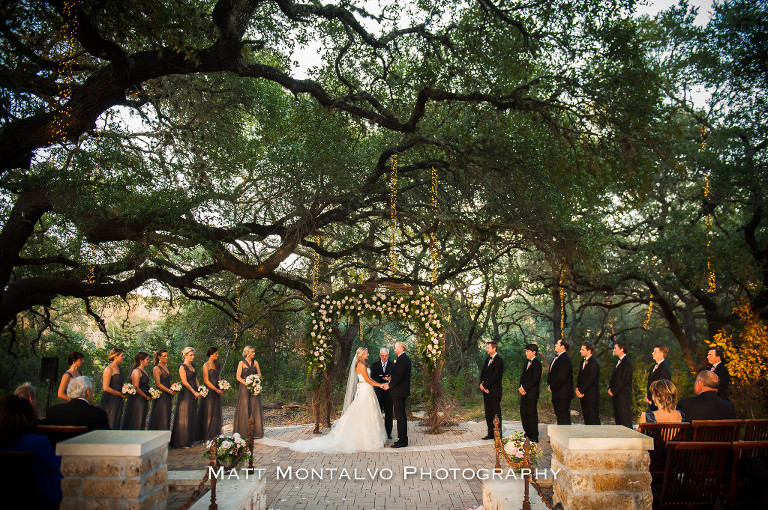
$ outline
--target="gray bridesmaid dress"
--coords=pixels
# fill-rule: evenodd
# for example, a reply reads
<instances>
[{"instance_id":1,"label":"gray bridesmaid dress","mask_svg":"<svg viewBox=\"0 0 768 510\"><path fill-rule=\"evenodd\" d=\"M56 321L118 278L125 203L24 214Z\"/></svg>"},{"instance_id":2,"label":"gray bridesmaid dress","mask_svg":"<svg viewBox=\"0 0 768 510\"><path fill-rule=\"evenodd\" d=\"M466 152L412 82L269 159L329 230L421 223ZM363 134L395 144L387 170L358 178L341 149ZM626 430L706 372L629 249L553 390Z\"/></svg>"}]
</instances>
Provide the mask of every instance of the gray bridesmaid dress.
<instances>
[{"instance_id":1,"label":"gray bridesmaid dress","mask_svg":"<svg viewBox=\"0 0 768 510\"><path fill-rule=\"evenodd\" d=\"M196 435L197 411L197 403L193 394L186 386L182 384L182 389L176 404L176 411L172 430L171 443L171 447L187 447L193 444ZM189 368L186 364L182 364L181 366L185 371L188 384L196 389L199 387L196 377L196 371Z\"/></svg>"},{"instance_id":2,"label":"gray bridesmaid dress","mask_svg":"<svg viewBox=\"0 0 768 510\"><path fill-rule=\"evenodd\" d=\"M250 416L254 416L254 437L257 438L263 437L263 420L261 399L260 395L253 395L247 387L240 382L234 417L233 432L237 432L244 438L248 438L248 420ZM250 374L257 374L256 363L249 365L247 361L242 361L245 365L241 373L241 377L245 380Z\"/></svg>"}]
</instances>

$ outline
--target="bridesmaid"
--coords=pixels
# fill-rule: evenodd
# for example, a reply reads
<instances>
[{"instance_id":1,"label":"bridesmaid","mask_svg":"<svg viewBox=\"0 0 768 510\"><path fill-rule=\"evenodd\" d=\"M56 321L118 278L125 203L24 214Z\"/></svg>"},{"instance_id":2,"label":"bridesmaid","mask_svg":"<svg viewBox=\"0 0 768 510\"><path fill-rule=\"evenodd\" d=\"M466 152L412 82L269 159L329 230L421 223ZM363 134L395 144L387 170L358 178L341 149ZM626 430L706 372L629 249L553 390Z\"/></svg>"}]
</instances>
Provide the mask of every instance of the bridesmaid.
<instances>
[{"instance_id":1,"label":"bridesmaid","mask_svg":"<svg viewBox=\"0 0 768 510\"><path fill-rule=\"evenodd\" d=\"M211 347L207 350L208 360L204 365L202 369L204 384L208 389L208 395L201 399L198 415L197 439L206 441L214 438L221 433L222 423L222 406L221 397L222 391L219 387L219 380L221 367L217 360L219 354L217 347Z\"/></svg>"},{"instance_id":2,"label":"bridesmaid","mask_svg":"<svg viewBox=\"0 0 768 510\"><path fill-rule=\"evenodd\" d=\"M246 385L245 379L252 374L256 374L261 378L261 374L258 362L253 359L255 355L255 349L251 346L246 346L243 351L244 360L239 362L237 369L236 379L240 383L234 417L233 432L237 432L244 438L248 437L248 420L251 415L254 419L254 437L257 438L263 437L263 425L261 399L260 395L253 395Z\"/></svg>"},{"instance_id":3,"label":"bridesmaid","mask_svg":"<svg viewBox=\"0 0 768 510\"><path fill-rule=\"evenodd\" d=\"M67 361L69 368L63 375L58 390L58 397L66 402L71 400L66 394L67 388L72 379L82 376L81 368L84 362L84 356L81 352L73 351L68 355Z\"/></svg>"},{"instance_id":4,"label":"bridesmaid","mask_svg":"<svg viewBox=\"0 0 768 510\"><path fill-rule=\"evenodd\" d=\"M148 407L148 401L152 399L149 394L149 377L145 369L149 362L149 354L143 351L139 351L135 356L135 362L131 374L131 382L136 389L136 393L128 397L125 412L123 416L122 430L144 430L145 426Z\"/></svg>"},{"instance_id":5,"label":"bridesmaid","mask_svg":"<svg viewBox=\"0 0 768 510\"><path fill-rule=\"evenodd\" d=\"M118 365L123 362L125 358L123 349L113 348L110 353L109 358L110 363L105 369L103 373L102 395L100 407L107 413L111 430L118 430L120 427L123 402L122 394L123 376Z\"/></svg>"},{"instance_id":6,"label":"bridesmaid","mask_svg":"<svg viewBox=\"0 0 768 510\"><path fill-rule=\"evenodd\" d=\"M171 375L167 364L169 357L167 349L157 350L154 356L154 361L153 376L157 389L161 391L161 396L153 403L148 430L170 430L170 423L172 407L172 397L176 393L170 389L171 385Z\"/></svg>"},{"instance_id":7,"label":"bridesmaid","mask_svg":"<svg viewBox=\"0 0 768 510\"><path fill-rule=\"evenodd\" d=\"M182 353L183 362L179 367L179 373L181 380L182 388L180 396L177 400L175 417L172 431L171 442L171 447L188 447L195 441L196 410L197 412L195 399L200 396L196 389L199 387L195 368L192 363L195 353L194 349L190 347L186 347Z\"/></svg>"}]
</instances>

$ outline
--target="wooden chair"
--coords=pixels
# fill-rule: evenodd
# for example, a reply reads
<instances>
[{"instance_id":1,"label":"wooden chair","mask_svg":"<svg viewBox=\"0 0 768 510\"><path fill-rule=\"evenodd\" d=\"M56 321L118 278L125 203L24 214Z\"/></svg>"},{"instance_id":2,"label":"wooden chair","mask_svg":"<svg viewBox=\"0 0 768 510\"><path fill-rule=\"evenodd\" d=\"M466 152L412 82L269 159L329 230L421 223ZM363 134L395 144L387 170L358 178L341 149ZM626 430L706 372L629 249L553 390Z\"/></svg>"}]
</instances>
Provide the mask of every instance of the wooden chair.
<instances>
[{"instance_id":1,"label":"wooden chair","mask_svg":"<svg viewBox=\"0 0 768 510\"><path fill-rule=\"evenodd\" d=\"M725 498L727 508L740 509L747 509L768 508L768 493L765 489L768 484L768 441L740 441L732 444L733 453L729 481L722 493Z\"/></svg>"},{"instance_id":2,"label":"wooden chair","mask_svg":"<svg viewBox=\"0 0 768 510\"><path fill-rule=\"evenodd\" d=\"M38 433L47 437L55 449L58 442L75 437L88 432L88 428L84 426L54 425L38 425L37 433Z\"/></svg>"},{"instance_id":3,"label":"wooden chair","mask_svg":"<svg viewBox=\"0 0 768 510\"><path fill-rule=\"evenodd\" d=\"M643 423L638 425L638 431L654 439L654 450L649 450L650 458L650 465L649 470L655 483L661 483L666 465L666 458L667 454L666 445L667 441L684 441L687 439L691 425L688 423Z\"/></svg>"},{"instance_id":4,"label":"wooden chair","mask_svg":"<svg viewBox=\"0 0 768 510\"><path fill-rule=\"evenodd\" d=\"M729 442L738 441L740 437L740 431L744 424L744 420L695 420L691 422L693 432L693 436L692 440L696 442Z\"/></svg>"},{"instance_id":5,"label":"wooden chair","mask_svg":"<svg viewBox=\"0 0 768 510\"><path fill-rule=\"evenodd\" d=\"M663 509L683 508L687 510L698 509L711 509L719 497L726 467L726 459L732 448L731 443L723 442L683 442L671 441L666 443L667 457L662 486L653 488L655 498L658 502L658 508Z\"/></svg>"},{"instance_id":6,"label":"wooden chair","mask_svg":"<svg viewBox=\"0 0 768 510\"><path fill-rule=\"evenodd\" d=\"M768 419L746 419L744 423L745 434L744 441L768 441Z\"/></svg>"}]
</instances>

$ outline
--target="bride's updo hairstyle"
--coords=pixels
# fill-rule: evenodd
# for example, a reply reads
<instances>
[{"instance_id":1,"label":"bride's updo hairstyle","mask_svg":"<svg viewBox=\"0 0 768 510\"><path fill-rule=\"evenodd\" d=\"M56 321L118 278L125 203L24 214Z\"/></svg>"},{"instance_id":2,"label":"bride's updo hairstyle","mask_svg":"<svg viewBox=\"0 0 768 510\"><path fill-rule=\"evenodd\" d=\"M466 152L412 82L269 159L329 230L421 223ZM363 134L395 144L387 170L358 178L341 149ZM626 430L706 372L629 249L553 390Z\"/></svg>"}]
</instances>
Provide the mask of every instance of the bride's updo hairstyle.
<instances>
[{"instance_id":1,"label":"bride's updo hairstyle","mask_svg":"<svg viewBox=\"0 0 768 510\"><path fill-rule=\"evenodd\" d=\"M364 363L367 367L367 363L362 359L362 355L363 353L368 351L368 349L364 347L361 346L356 350L355 361L356 359L355 366L359 363Z\"/></svg>"}]
</instances>

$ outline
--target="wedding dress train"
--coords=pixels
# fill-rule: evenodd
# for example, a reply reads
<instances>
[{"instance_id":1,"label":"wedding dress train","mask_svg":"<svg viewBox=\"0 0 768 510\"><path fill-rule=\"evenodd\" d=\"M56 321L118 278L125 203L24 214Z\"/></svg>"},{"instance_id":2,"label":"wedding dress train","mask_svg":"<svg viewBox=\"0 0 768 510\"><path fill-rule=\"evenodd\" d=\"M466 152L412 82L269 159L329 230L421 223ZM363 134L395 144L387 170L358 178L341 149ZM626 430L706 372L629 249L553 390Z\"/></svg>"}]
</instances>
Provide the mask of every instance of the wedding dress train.
<instances>
[{"instance_id":1,"label":"wedding dress train","mask_svg":"<svg viewBox=\"0 0 768 510\"><path fill-rule=\"evenodd\" d=\"M333 425L330 432L326 435L306 440L298 440L290 446L291 450L302 452L347 453L377 450L383 447L386 441L387 437L379 405L372 386L366 382L361 374L356 374L358 379L356 394L352 402L339 419Z\"/></svg>"}]
</instances>

